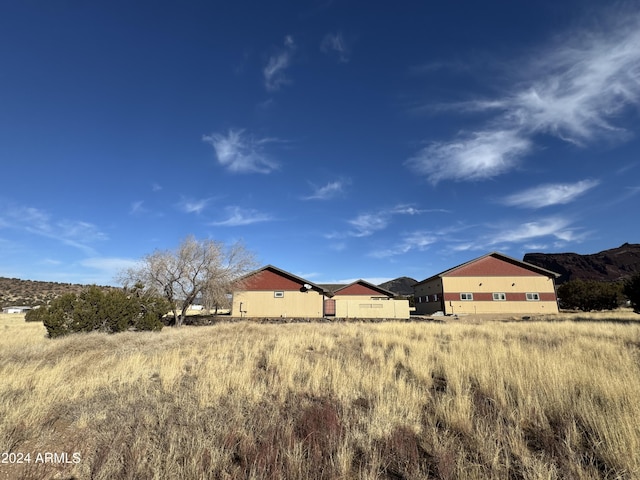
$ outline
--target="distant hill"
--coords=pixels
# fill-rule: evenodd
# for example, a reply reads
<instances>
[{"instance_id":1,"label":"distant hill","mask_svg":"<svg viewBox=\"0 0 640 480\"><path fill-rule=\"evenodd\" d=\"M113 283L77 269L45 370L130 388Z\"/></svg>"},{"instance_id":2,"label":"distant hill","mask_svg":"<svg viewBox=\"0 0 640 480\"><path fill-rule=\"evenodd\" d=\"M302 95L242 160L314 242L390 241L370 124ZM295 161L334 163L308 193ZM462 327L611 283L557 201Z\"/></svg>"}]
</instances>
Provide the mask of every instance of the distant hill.
<instances>
[{"instance_id":1,"label":"distant hill","mask_svg":"<svg viewBox=\"0 0 640 480\"><path fill-rule=\"evenodd\" d=\"M592 254L583 255L574 253L558 253L554 254L536 253L527 253L524 257L524 261L560 274L561 275L556 281L556 285L578 279L584 280L615 281L621 280L640 272L640 244L632 244L626 243L619 247Z\"/></svg>"},{"instance_id":2,"label":"distant hill","mask_svg":"<svg viewBox=\"0 0 640 480\"><path fill-rule=\"evenodd\" d=\"M80 293L87 285L65 283L24 280L13 278L0 277L0 308L5 307L18 305L33 306L46 304L57 297L67 293ZM108 289L113 287L102 287Z\"/></svg>"},{"instance_id":3,"label":"distant hill","mask_svg":"<svg viewBox=\"0 0 640 480\"><path fill-rule=\"evenodd\" d=\"M418 283L415 279L408 277L400 277L395 279L385 282L379 285L378 286L391 291L399 295L407 296L409 295L413 295L413 286Z\"/></svg>"}]
</instances>

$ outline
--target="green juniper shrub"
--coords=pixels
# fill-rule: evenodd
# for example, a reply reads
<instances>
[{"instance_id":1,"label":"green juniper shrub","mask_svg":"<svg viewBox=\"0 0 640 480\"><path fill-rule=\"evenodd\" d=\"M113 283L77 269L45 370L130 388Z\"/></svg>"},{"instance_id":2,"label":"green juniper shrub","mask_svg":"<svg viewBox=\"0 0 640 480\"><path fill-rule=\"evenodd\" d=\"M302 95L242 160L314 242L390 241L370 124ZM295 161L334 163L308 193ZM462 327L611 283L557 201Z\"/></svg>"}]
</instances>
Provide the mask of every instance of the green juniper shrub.
<instances>
[{"instance_id":1,"label":"green juniper shrub","mask_svg":"<svg viewBox=\"0 0 640 480\"><path fill-rule=\"evenodd\" d=\"M134 325L135 329L140 330L148 330L159 331L164 327L163 318L171 309L171 305L166 298L156 295L144 289L143 284L137 283L130 292L131 301L137 305L140 313L135 320Z\"/></svg>"},{"instance_id":2,"label":"green juniper shrub","mask_svg":"<svg viewBox=\"0 0 640 480\"><path fill-rule=\"evenodd\" d=\"M57 298L47 307L43 307L41 316L50 338L66 335L77 331L72 324L74 308L77 298L76 294L68 293Z\"/></svg>"},{"instance_id":3,"label":"green juniper shrub","mask_svg":"<svg viewBox=\"0 0 640 480\"><path fill-rule=\"evenodd\" d=\"M618 282L605 282L589 280L573 280L558 286L558 296L560 300L560 307L568 309L575 309L587 312L589 311L612 310L618 308L622 300L622 284Z\"/></svg>"},{"instance_id":4,"label":"green juniper shrub","mask_svg":"<svg viewBox=\"0 0 640 480\"><path fill-rule=\"evenodd\" d=\"M66 335L72 333L98 331L110 333L115 333L130 330L160 330L163 325L161 321L162 316L169 310L166 300L148 293L141 288L130 291L115 289L106 291L96 286L90 286L78 295L72 294L65 294L51 302L49 306L40 308L41 312L37 314L44 324L50 338Z\"/></svg>"},{"instance_id":5,"label":"green juniper shrub","mask_svg":"<svg viewBox=\"0 0 640 480\"><path fill-rule=\"evenodd\" d=\"M44 315L45 317L46 315L46 309L42 307L38 307L40 308L34 308L28 311L25 315L25 321L28 322L43 322Z\"/></svg>"},{"instance_id":6,"label":"green juniper shrub","mask_svg":"<svg viewBox=\"0 0 640 480\"><path fill-rule=\"evenodd\" d=\"M630 301L635 313L640 313L640 272L629 279L624 283L624 287L623 291L626 298Z\"/></svg>"}]
</instances>

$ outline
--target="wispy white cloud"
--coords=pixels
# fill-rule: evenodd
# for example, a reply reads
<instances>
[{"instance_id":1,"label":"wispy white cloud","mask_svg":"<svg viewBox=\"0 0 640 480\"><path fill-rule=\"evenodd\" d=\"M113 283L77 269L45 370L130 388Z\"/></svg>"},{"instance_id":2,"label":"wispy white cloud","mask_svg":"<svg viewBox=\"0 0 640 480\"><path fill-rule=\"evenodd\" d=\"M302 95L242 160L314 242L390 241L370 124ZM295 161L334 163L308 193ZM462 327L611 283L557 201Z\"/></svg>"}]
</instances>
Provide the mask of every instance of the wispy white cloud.
<instances>
[{"instance_id":1,"label":"wispy white cloud","mask_svg":"<svg viewBox=\"0 0 640 480\"><path fill-rule=\"evenodd\" d=\"M622 166L617 169L615 173L618 175L623 175L627 173L630 170L639 166L640 166L640 162L633 162Z\"/></svg>"},{"instance_id":2,"label":"wispy white cloud","mask_svg":"<svg viewBox=\"0 0 640 480\"><path fill-rule=\"evenodd\" d=\"M485 252L493 250L508 251L512 248L542 251L550 247L559 248L571 243L581 242L593 233L576 224L575 219L565 216L554 215L529 219L525 221L516 219L495 223L476 224L471 228L461 229L449 235L443 235L444 230L434 232L437 238L437 242L443 252L454 253L473 251Z\"/></svg>"},{"instance_id":3,"label":"wispy white cloud","mask_svg":"<svg viewBox=\"0 0 640 480\"><path fill-rule=\"evenodd\" d=\"M146 210L143 205L145 203L142 201L134 201L136 202L132 202L130 207L129 214L134 215L141 214L146 212Z\"/></svg>"},{"instance_id":4,"label":"wispy white cloud","mask_svg":"<svg viewBox=\"0 0 640 480\"><path fill-rule=\"evenodd\" d=\"M360 214L355 218L347 221L353 229L347 233L348 236L359 237L366 237L378 231L383 230L389 225L394 215L416 215L424 212L410 205L399 205L392 208L386 209L371 213Z\"/></svg>"},{"instance_id":5,"label":"wispy white cloud","mask_svg":"<svg viewBox=\"0 0 640 480\"><path fill-rule=\"evenodd\" d=\"M472 227L461 223L455 223L441 228L435 227L429 230L422 229L404 233L400 235L400 240L395 242L391 247L381 248L372 251L367 255L377 258L387 258L405 254L415 251L426 251L430 246L440 242L445 242L450 245L456 242L454 235ZM444 213L450 213L448 210L440 209L416 210L414 214L431 212ZM401 206L397 211L402 211L411 212L413 207Z\"/></svg>"},{"instance_id":6,"label":"wispy white cloud","mask_svg":"<svg viewBox=\"0 0 640 480\"><path fill-rule=\"evenodd\" d=\"M250 224L266 222L275 220L272 215L258 211L254 209L245 209L238 206L230 206L225 209L228 217L224 220L216 222L213 222L209 225L216 226L223 226L230 227L251 225Z\"/></svg>"},{"instance_id":7,"label":"wispy white cloud","mask_svg":"<svg viewBox=\"0 0 640 480\"><path fill-rule=\"evenodd\" d=\"M360 237L369 236L375 232L386 228L390 220L389 216L385 214L383 215L379 213L369 213L367 214L361 214L347 222L355 229L349 234L353 236Z\"/></svg>"},{"instance_id":8,"label":"wispy white cloud","mask_svg":"<svg viewBox=\"0 0 640 480\"><path fill-rule=\"evenodd\" d=\"M478 224L464 224L460 223L440 228L436 226L428 230L424 229L401 233L398 240L389 247L371 250L367 255L379 259L390 258L416 252L421 252L436 248L441 252L454 253L473 251L485 252L489 250L502 250L507 251L515 246L522 246L530 250L544 250L548 244L555 248L560 248L566 244L583 241L591 233L576 225L574 219L561 216L548 216L525 221L505 221L498 224L494 223Z\"/></svg>"},{"instance_id":9,"label":"wispy white cloud","mask_svg":"<svg viewBox=\"0 0 640 480\"><path fill-rule=\"evenodd\" d=\"M477 250L483 250L485 246L482 246L474 242L462 242L460 243L453 243L449 245L448 250L455 252L459 252Z\"/></svg>"},{"instance_id":10,"label":"wispy white cloud","mask_svg":"<svg viewBox=\"0 0 640 480\"><path fill-rule=\"evenodd\" d=\"M331 250L339 252L346 250L347 246L346 242L342 242L338 241L339 242L330 242L328 246Z\"/></svg>"},{"instance_id":11,"label":"wispy white cloud","mask_svg":"<svg viewBox=\"0 0 640 480\"><path fill-rule=\"evenodd\" d=\"M0 218L0 226L21 230L36 235L51 239L66 245L79 249L88 254L93 254L94 250L89 244L108 239L107 235L102 232L92 223L74 220L55 220L45 211L38 208L12 205L6 206L4 217Z\"/></svg>"},{"instance_id":12,"label":"wispy white cloud","mask_svg":"<svg viewBox=\"0 0 640 480\"><path fill-rule=\"evenodd\" d=\"M499 228L497 232L490 234L487 238L486 244L489 246L506 243L522 243L546 237L554 238L563 242L576 241L583 238L584 234L578 232L577 228L571 227L572 223L571 219L555 216L515 225L506 225Z\"/></svg>"},{"instance_id":13,"label":"wispy white cloud","mask_svg":"<svg viewBox=\"0 0 640 480\"><path fill-rule=\"evenodd\" d=\"M589 190L597 186L600 182L596 180L582 180L578 182L570 184L546 184L531 188L518 193L507 196L502 201L505 205L537 209L558 204L566 204L571 202Z\"/></svg>"},{"instance_id":14,"label":"wispy white cloud","mask_svg":"<svg viewBox=\"0 0 640 480\"><path fill-rule=\"evenodd\" d=\"M126 269L135 267L139 265L139 260L119 257L92 257L81 260L79 264L83 267L98 271L91 276L103 279L100 283L113 284L116 280L119 274Z\"/></svg>"},{"instance_id":15,"label":"wispy white cloud","mask_svg":"<svg viewBox=\"0 0 640 480\"><path fill-rule=\"evenodd\" d=\"M208 205L212 199L210 198L198 199L182 198L178 205L179 209L186 213L193 213L200 214Z\"/></svg>"},{"instance_id":16,"label":"wispy white cloud","mask_svg":"<svg viewBox=\"0 0 640 480\"><path fill-rule=\"evenodd\" d=\"M164 188L161 185L155 182L151 185L152 191L157 192L162 190Z\"/></svg>"},{"instance_id":17,"label":"wispy white cloud","mask_svg":"<svg viewBox=\"0 0 640 480\"><path fill-rule=\"evenodd\" d=\"M274 54L270 56L263 70L265 85L266 90L270 92L279 90L283 86L291 83L291 79L287 76L286 71L289 67L291 63L296 46L292 36L286 35L284 42L284 48L278 49Z\"/></svg>"},{"instance_id":18,"label":"wispy white cloud","mask_svg":"<svg viewBox=\"0 0 640 480\"><path fill-rule=\"evenodd\" d=\"M548 245L546 244L527 244L523 246L528 250L531 251L543 252L548 249Z\"/></svg>"},{"instance_id":19,"label":"wispy white cloud","mask_svg":"<svg viewBox=\"0 0 640 480\"><path fill-rule=\"evenodd\" d=\"M391 248L372 251L369 255L375 258L385 258L405 254L414 251L424 251L431 245L438 241L438 237L431 232L423 231L416 231L410 233L404 234L401 241L398 244Z\"/></svg>"},{"instance_id":20,"label":"wispy white cloud","mask_svg":"<svg viewBox=\"0 0 640 480\"><path fill-rule=\"evenodd\" d=\"M311 195L300 197L304 200L328 200L334 198L343 194L345 189L350 183L350 179L342 179L329 182L325 185L321 187L314 187L314 191Z\"/></svg>"},{"instance_id":21,"label":"wispy white cloud","mask_svg":"<svg viewBox=\"0 0 640 480\"><path fill-rule=\"evenodd\" d=\"M382 212L392 215L417 215L428 212L443 211L439 209L418 209L411 205L407 204L401 204Z\"/></svg>"},{"instance_id":22,"label":"wispy white cloud","mask_svg":"<svg viewBox=\"0 0 640 480\"><path fill-rule=\"evenodd\" d=\"M266 174L278 168L278 163L270 158L264 151L265 144L276 142L279 140L272 138L256 138L242 130L238 130L230 129L226 135L218 133L203 136L203 140L213 146L219 164L226 168L230 171L236 173L261 173Z\"/></svg>"},{"instance_id":23,"label":"wispy white cloud","mask_svg":"<svg viewBox=\"0 0 640 480\"><path fill-rule=\"evenodd\" d=\"M58 266L63 264L63 262L59 260L47 258L46 258L41 261L42 264L47 265L54 266Z\"/></svg>"},{"instance_id":24,"label":"wispy white cloud","mask_svg":"<svg viewBox=\"0 0 640 480\"><path fill-rule=\"evenodd\" d=\"M350 49L345 40L341 32L337 32L335 33L328 33L323 38L320 45L320 50L324 53L335 55L341 63L348 63L350 58Z\"/></svg>"},{"instance_id":25,"label":"wispy white cloud","mask_svg":"<svg viewBox=\"0 0 640 480\"><path fill-rule=\"evenodd\" d=\"M637 195L640 194L640 186L626 186L618 189L617 194L609 199L605 202L601 204L594 206L594 210L596 209L609 208L617 204L624 202Z\"/></svg>"},{"instance_id":26,"label":"wispy white cloud","mask_svg":"<svg viewBox=\"0 0 640 480\"><path fill-rule=\"evenodd\" d=\"M459 181L482 180L490 178L506 172L516 166L521 157L530 151L532 147L531 141L523 136L516 130L501 130L475 132L450 142L434 142L421 150L406 162L407 166L420 174L426 175L430 181L434 184L447 179Z\"/></svg>"},{"instance_id":27,"label":"wispy white cloud","mask_svg":"<svg viewBox=\"0 0 640 480\"><path fill-rule=\"evenodd\" d=\"M538 135L543 134L550 135L581 147L602 139L619 139L629 134L619 123L619 114L626 108L640 105L640 15L636 12L627 13L596 32L572 32L555 45L535 55L536 59L514 62L525 76L502 97L491 99L478 99L451 107L461 113L473 110L492 115L492 119L476 131L464 132L453 140L433 143L423 149L406 162L409 167L426 176L433 184L445 180L479 180L494 177L512 169L533 149ZM506 73L504 77L515 77L513 73Z\"/></svg>"}]
</instances>

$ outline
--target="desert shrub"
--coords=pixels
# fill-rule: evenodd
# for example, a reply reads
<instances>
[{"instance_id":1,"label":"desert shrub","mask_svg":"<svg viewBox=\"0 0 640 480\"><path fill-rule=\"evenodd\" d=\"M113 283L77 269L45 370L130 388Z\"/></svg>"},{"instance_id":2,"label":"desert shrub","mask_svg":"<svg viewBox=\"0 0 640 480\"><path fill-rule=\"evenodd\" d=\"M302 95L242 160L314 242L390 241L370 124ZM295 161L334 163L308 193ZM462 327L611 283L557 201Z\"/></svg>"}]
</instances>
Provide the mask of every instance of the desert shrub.
<instances>
[{"instance_id":1,"label":"desert shrub","mask_svg":"<svg viewBox=\"0 0 640 480\"><path fill-rule=\"evenodd\" d=\"M636 313L640 313L640 272L629 279L624 283L623 292L624 294L631 303Z\"/></svg>"},{"instance_id":2,"label":"desert shrub","mask_svg":"<svg viewBox=\"0 0 640 480\"><path fill-rule=\"evenodd\" d=\"M25 317L25 321L28 322L43 322L44 316L44 309L42 308L35 308L26 312Z\"/></svg>"},{"instance_id":3,"label":"desert shrub","mask_svg":"<svg viewBox=\"0 0 640 480\"><path fill-rule=\"evenodd\" d=\"M135 288L131 291L115 290L105 291L95 286L90 286L79 294L65 294L52 301L50 306L39 308L37 316L44 324L51 339L56 337L78 332L100 331L110 333L116 333L131 329L136 330L160 330L163 326L161 321L162 315L168 311L169 307L164 299L147 293L141 288Z\"/></svg>"},{"instance_id":4,"label":"desert shrub","mask_svg":"<svg viewBox=\"0 0 640 480\"><path fill-rule=\"evenodd\" d=\"M619 307L622 297L622 284L613 282L586 281L580 280L574 280L558 286L558 296L560 300L560 307L570 309L577 309L583 311L613 310Z\"/></svg>"}]
</instances>

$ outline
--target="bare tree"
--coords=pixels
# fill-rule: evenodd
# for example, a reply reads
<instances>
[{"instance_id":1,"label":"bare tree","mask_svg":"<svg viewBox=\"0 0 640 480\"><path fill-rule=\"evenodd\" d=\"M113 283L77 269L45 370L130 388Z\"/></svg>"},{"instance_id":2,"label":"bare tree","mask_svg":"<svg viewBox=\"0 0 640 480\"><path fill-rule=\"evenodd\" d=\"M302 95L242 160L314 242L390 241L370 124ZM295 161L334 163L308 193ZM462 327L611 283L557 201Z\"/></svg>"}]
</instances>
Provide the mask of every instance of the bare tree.
<instances>
[{"instance_id":1,"label":"bare tree","mask_svg":"<svg viewBox=\"0 0 640 480\"><path fill-rule=\"evenodd\" d=\"M220 303L229 290L232 283L255 267L254 255L245 248L244 244L237 242L230 246L214 240L198 240L192 236L185 238L176 250L157 251L144 257L138 266L128 269L121 273L119 280L125 287L140 283L164 296L171 305L177 327L182 325L188 308L198 296L212 303Z\"/></svg>"}]
</instances>

